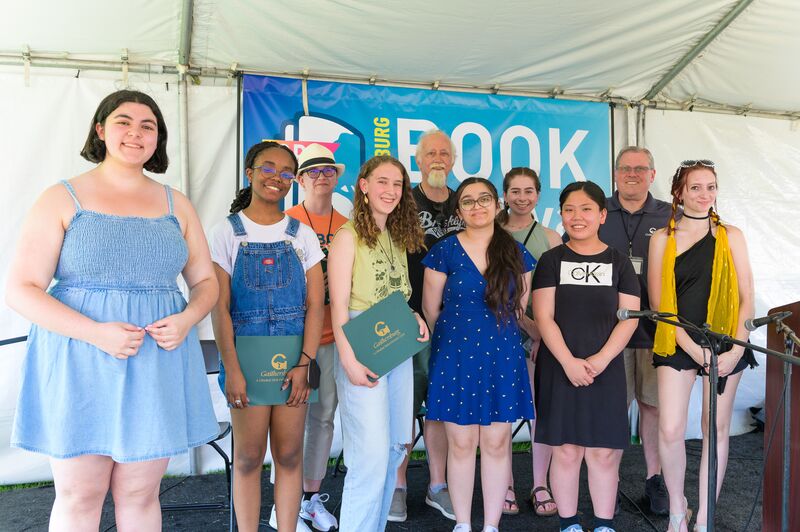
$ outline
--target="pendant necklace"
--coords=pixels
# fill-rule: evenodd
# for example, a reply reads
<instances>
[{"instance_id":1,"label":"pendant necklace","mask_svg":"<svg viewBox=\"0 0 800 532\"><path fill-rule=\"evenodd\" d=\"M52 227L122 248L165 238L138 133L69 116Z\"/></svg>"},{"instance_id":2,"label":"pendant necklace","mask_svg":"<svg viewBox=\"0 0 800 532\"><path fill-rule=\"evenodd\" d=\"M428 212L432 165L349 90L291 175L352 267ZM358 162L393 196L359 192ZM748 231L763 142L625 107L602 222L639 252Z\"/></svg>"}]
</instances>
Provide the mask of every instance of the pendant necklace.
<instances>
[{"instance_id":1,"label":"pendant necklace","mask_svg":"<svg viewBox=\"0 0 800 532\"><path fill-rule=\"evenodd\" d=\"M394 263L393 248L392 243L391 236L388 230L386 232L390 243L389 248L391 255L387 253L380 241L380 235L376 241L381 251L388 261L389 265L390 272L395 272L396 268Z\"/></svg>"}]
</instances>

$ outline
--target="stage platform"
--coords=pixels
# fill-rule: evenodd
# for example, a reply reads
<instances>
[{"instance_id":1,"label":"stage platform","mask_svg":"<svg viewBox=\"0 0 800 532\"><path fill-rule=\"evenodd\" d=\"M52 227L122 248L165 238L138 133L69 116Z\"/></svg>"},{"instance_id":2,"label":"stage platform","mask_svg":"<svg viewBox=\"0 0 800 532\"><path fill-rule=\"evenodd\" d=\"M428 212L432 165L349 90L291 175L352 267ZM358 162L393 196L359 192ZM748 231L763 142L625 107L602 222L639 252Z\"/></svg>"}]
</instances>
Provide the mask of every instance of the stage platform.
<instances>
[{"instance_id":1,"label":"stage platform","mask_svg":"<svg viewBox=\"0 0 800 532\"><path fill-rule=\"evenodd\" d=\"M732 437L729 465L718 508L717 531L742 531L753 504L760 476L763 456L763 433L758 432ZM668 518L655 516L644 510L644 462L641 446L631 446L624 455L620 472L623 497L622 510L616 521L618 532L667 530ZM45 532L54 495L52 486L14 490L0 493L0 530L11 532ZM428 478L426 463L418 463L409 470L408 520L403 523L390 523L386 531L449 532L455 525L423 502ZM521 512L516 516L504 516L500 524L500 531L555 531L558 526L558 517L542 518L536 516L525 498L531 487L530 457L528 453L515 453L513 460L515 481ZM224 501L226 487L223 473L181 478L165 478L162 483L162 504L195 502ZM228 511L164 511L163 530L195 532L228 530ZM700 450L700 440L688 440L687 445L687 468L686 491L691 507L697 507L697 474ZM340 499L344 477L340 474L336 478L328 477L322 486L331 496L328 507L333 511ZM272 530L266 525L272 501L271 488L268 481L269 474L265 471L263 487L262 531ZM585 515L584 526L591 525L591 507L584 469L579 510ZM480 481L477 477L473 506L473 529L479 531L482 520ZM114 530L113 506L109 499L105 503L101 531ZM761 502L759 498L749 530L756 531L761 529Z\"/></svg>"}]
</instances>

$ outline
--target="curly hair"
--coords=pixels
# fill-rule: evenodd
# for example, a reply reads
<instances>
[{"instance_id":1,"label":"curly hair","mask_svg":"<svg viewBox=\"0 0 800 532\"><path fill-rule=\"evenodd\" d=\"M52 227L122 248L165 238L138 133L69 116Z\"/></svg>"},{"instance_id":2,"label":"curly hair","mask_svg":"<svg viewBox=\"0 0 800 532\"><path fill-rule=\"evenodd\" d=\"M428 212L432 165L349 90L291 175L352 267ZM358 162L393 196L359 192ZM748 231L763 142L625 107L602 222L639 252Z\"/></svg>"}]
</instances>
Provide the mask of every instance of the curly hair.
<instances>
[{"instance_id":1,"label":"curly hair","mask_svg":"<svg viewBox=\"0 0 800 532\"><path fill-rule=\"evenodd\" d=\"M520 176L525 176L530 178L533 180L536 192L539 194L541 190L541 181L536 171L528 167L514 167L505 174L502 185L504 200L504 206L498 215L498 220L501 225L505 225L508 223L510 206L506 199L507 194L510 187L511 180L515 177Z\"/></svg>"},{"instance_id":2,"label":"curly hair","mask_svg":"<svg viewBox=\"0 0 800 532\"><path fill-rule=\"evenodd\" d=\"M484 277L486 279L485 300L486 304L500 322L507 323L521 310L519 305L523 282L523 257L519 246L515 239L506 231L502 227L499 221L496 217L494 223L493 234L486 251L487 267ZM466 187L473 184L483 184L489 191L497 204L499 199L496 188L489 180L479 177L470 177L463 181L457 189L454 195L455 204L460 208L460 201Z\"/></svg>"},{"instance_id":3,"label":"curly hair","mask_svg":"<svg viewBox=\"0 0 800 532\"><path fill-rule=\"evenodd\" d=\"M416 203L411 190L410 178L405 168L400 161L390 155L380 155L371 158L362 165L355 183L359 184L362 179L367 181L376 168L384 164L391 164L401 171L403 179L403 189L399 204L388 216L386 226L394 243L409 252L417 252L424 249L424 236L419 221ZM366 243L368 247L375 248L380 231L373 217L371 208L365 200L365 195L357 185L354 190L352 217L354 227L358 238Z\"/></svg>"},{"instance_id":4,"label":"curly hair","mask_svg":"<svg viewBox=\"0 0 800 532\"><path fill-rule=\"evenodd\" d=\"M667 235L673 232L672 228L675 221L678 208L682 203L680 196L682 190L686 184L687 177L690 172L697 169L706 169L711 171L716 179L717 175L714 167L705 165L698 160L693 166L679 166L672 177L671 194L673 198L671 207L672 207L670 218L667 227ZM710 218L717 226L721 225L720 218L713 205L709 209L709 214Z\"/></svg>"},{"instance_id":5,"label":"curly hair","mask_svg":"<svg viewBox=\"0 0 800 532\"><path fill-rule=\"evenodd\" d=\"M294 173L298 168L298 161L293 151L285 145L274 141L262 141L250 147L245 157L244 163L245 173L248 168L253 168L255 161L259 154L268 149L275 148L283 149L289 153L294 164ZM239 190L231 204L229 212L233 214L242 210L250 204L252 197L252 189L249 184L248 186Z\"/></svg>"}]
</instances>

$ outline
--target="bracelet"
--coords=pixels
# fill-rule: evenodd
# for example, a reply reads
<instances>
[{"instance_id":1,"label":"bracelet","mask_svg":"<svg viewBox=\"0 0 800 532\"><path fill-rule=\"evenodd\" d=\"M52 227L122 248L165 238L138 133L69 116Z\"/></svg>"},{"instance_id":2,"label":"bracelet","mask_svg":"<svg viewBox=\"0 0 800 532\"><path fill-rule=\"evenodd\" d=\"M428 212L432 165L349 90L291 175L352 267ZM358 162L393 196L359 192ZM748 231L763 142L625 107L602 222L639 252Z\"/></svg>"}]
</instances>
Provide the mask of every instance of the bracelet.
<instances>
[{"instance_id":1,"label":"bracelet","mask_svg":"<svg viewBox=\"0 0 800 532\"><path fill-rule=\"evenodd\" d=\"M313 358L304 351L301 351L301 355L306 357L310 360L315 360L315 358Z\"/></svg>"}]
</instances>

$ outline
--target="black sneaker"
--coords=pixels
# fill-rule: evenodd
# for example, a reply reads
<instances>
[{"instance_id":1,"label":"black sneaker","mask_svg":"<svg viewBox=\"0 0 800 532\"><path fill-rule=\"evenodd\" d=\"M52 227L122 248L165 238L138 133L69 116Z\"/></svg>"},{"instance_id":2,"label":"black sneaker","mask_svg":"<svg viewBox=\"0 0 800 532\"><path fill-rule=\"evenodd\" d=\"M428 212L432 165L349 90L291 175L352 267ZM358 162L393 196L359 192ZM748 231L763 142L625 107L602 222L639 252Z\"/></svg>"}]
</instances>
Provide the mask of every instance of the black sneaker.
<instances>
[{"instance_id":1,"label":"black sneaker","mask_svg":"<svg viewBox=\"0 0 800 532\"><path fill-rule=\"evenodd\" d=\"M659 473L646 480L645 489L645 496L649 503L651 512L657 515L665 516L669 514L669 500L667 491L664 483L663 478Z\"/></svg>"}]
</instances>

